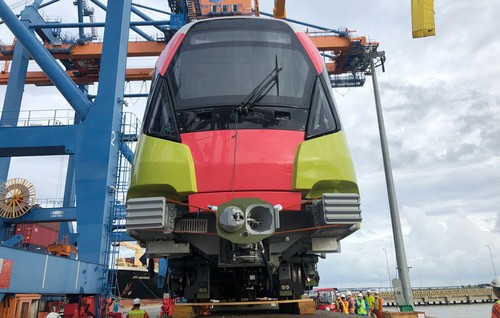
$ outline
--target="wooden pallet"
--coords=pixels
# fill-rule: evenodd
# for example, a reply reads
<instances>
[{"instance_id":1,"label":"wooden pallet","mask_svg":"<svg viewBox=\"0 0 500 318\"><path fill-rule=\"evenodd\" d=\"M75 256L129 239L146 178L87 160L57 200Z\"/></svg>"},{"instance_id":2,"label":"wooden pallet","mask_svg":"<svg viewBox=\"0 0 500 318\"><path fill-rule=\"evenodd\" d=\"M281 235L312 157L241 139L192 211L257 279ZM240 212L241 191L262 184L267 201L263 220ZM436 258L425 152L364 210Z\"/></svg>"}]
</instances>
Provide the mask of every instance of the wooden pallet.
<instances>
[{"instance_id":1,"label":"wooden pallet","mask_svg":"<svg viewBox=\"0 0 500 318\"><path fill-rule=\"evenodd\" d=\"M240 306L265 305L275 305L279 306L280 310L284 312L301 315L312 314L316 312L315 302L311 299L300 299L296 300L268 300L256 301L234 302L215 302L193 303L175 303L172 318L191 318L199 316L207 316L211 314L211 308L218 306Z\"/></svg>"}]
</instances>

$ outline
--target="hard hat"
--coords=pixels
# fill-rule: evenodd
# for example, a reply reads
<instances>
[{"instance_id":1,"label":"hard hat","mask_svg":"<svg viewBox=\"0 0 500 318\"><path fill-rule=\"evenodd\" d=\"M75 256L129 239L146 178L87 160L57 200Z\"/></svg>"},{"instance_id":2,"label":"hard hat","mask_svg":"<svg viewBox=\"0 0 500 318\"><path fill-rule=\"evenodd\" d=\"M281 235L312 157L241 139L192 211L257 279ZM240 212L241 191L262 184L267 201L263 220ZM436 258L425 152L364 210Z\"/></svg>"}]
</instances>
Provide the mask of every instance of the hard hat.
<instances>
[{"instance_id":1,"label":"hard hat","mask_svg":"<svg viewBox=\"0 0 500 318\"><path fill-rule=\"evenodd\" d=\"M376 295L380 294L378 293L380 292L376 290L374 293Z\"/></svg>"},{"instance_id":2,"label":"hard hat","mask_svg":"<svg viewBox=\"0 0 500 318\"><path fill-rule=\"evenodd\" d=\"M347 291L347 295L352 295L351 291Z\"/></svg>"},{"instance_id":3,"label":"hard hat","mask_svg":"<svg viewBox=\"0 0 500 318\"><path fill-rule=\"evenodd\" d=\"M135 298L133 301L133 305L140 305L141 301L139 298Z\"/></svg>"},{"instance_id":4,"label":"hard hat","mask_svg":"<svg viewBox=\"0 0 500 318\"><path fill-rule=\"evenodd\" d=\"M371 293L371 290L367 290L367 293Z\"/></svg>"},{"instance_id":5,"label":"hard hat","mask_svg":"<svg viewBox=\"0 0 500 318\"><path fill-rule=\"evenodd\" d=\"M358 293L358 297L363 297L363 294L362 293Z\"/></svg>"},{"instance_id":6,"label":"hard hat","mask_svg":"<svg viewBox=\"0 0 500 318\"><path fill-rule=\"evenodd\" d=\"M341 294L341 298L345 298L345 294Z\"/></svg>"},{"instance_id":7,"label":"hard hat","mask_svg":"<svg viewBox=\"0 0 500 318\"><path fill-rule=\"evenodd\" d=\"M491 283L492 286L496 288L500 288L500 276L495 276L497 277L494 277Z\"/></svg>"}]
</instances>

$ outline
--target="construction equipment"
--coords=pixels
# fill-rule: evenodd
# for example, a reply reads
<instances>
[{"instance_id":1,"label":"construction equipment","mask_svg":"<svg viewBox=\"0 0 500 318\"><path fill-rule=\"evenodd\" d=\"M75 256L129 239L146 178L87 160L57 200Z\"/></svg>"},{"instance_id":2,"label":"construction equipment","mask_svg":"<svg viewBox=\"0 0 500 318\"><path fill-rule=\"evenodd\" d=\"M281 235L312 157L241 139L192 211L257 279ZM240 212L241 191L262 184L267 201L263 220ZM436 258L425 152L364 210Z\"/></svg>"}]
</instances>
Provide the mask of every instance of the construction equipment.
<instances>
[{"instance_id":1,"label":"construction equipment","mask_svg":"<svg viewBox=\"0 0 500 318\"><path fill-rule=\"evenodd\" d=\"M72 259L75 259L78 253L76 246L69 243L68 237L66 234L60 242L49 245L47 249L49 253L53 255L58 256L68 257Z\"/></svg>"}]
</instances>

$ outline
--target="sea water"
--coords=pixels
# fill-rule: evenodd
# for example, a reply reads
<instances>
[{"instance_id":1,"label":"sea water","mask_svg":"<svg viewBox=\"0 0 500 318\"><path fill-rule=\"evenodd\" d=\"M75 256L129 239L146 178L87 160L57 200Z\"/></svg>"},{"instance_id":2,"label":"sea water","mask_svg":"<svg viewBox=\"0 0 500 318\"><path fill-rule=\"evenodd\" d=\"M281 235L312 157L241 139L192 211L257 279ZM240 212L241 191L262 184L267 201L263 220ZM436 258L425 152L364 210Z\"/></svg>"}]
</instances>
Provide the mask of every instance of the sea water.
<instances>
[{"instance_id":1,"label":"sea water","mask_svg":"<svg viewBox=\"0 0 500 318\"><path fill-rule=\"evenodd\" d=\"M439 305L415 306L415 311L424 312L427 318L491 318L491 310L494 303L482 303L480 304L463 304ZM385 307L385 310L390 311L397 311L397 309L393 307Z\"/></svg>"}]
</instances>

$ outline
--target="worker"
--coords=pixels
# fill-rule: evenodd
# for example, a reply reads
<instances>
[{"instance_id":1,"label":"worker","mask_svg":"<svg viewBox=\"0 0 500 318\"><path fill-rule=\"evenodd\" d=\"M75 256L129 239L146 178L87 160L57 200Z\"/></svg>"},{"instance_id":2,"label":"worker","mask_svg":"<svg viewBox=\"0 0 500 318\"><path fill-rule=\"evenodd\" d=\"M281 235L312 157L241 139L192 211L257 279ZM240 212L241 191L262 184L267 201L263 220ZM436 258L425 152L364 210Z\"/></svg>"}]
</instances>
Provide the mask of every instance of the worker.
<instances>
[{"instance_id":1,"label":"worker","mask_svg":"<svg viewBox=\"0 0 500 318\"><path fill-rule=\"evenodd\" d=\"M356 300L355 305L356 314L360 316L367 316L368 314L369 306L367 302L363 297L363 294L361 293L358 294L358 299Z\"/></svg>"},{"instance_id":2,"label":"worker","mask_svg":"<svg viewBox=\"0 0 500 318\"><path fill-rule=\"evenodd\" d=\"M497 299L493 305L492 310L492 318L500 318L500 276L495 276L497 277L494 277L491 284L493 289L493 291Z\"/></svg>"},{"instance_id":3,"label":"worker","mask_svg":"<svg viewBox=\"0 0 500 318\"><path fill-rule=\"evenodd\" d=\"M127 317L128 318L150 318L148 314L145 310L142 310L140 309L141 301L139 298L135 298L133 301L133 306L131 310L128 314Z\"/></svg>"},{"instance_id":4,"label":"worker","mask_svg":"<svg viewBox=\"0 0 500 318\"><path fill-rule=\"evenodd\" d=\"M348 314L348 301L346 300L346 296L345 294L341 294L341 300L339 304L339 312Z\"/></svg>"},{"instance_id":5,"label":"worker","mask_svg":"<svg viewBox=\"0 0 500 318\"><path fill-rule=\"evenodd\" d=\"M337 294L335 304L335 311L338 312L342 312L340 311L341 307L341 298L340 294Z\"/></svg>"},{"instance_id":6,"label":"worker","mask_svg":"<svg viewBox=\"0 0 500 318\"><path fill-rule=\"evenodd\" d=\"M348 313L350 314L354 314L355 312L355 301L354 297L351 292L352 291L347 291L346 295L348 303Z\"/></svg>"},{"instance_id":7,"label":"worker","mask_svg":"<svg viewBox=\"0 0 500 318\"><path fill-rule=\"evenodd\" d=\"M378 291L375 291L374 294L375 301L374 304L373 314L378 318L384 318L383 307L383 300Z\"/></svg>"},{"instance_id":8,"label":"worker","mask_svg":"<svg viewBox=\"0 0 500 318\"><path fill-rule=\"evenodd\" d=\"M373 312L375 300L374 296L371 291L372 290L367 290L367 294L365 298L369 306L368 311L368 316L371 317Z\"/></svg>"}]
</instances>

